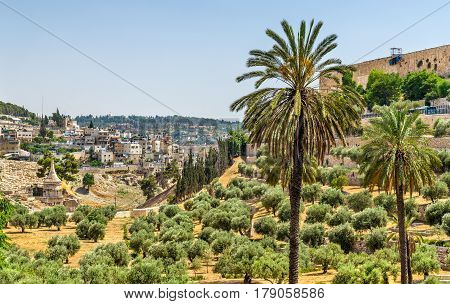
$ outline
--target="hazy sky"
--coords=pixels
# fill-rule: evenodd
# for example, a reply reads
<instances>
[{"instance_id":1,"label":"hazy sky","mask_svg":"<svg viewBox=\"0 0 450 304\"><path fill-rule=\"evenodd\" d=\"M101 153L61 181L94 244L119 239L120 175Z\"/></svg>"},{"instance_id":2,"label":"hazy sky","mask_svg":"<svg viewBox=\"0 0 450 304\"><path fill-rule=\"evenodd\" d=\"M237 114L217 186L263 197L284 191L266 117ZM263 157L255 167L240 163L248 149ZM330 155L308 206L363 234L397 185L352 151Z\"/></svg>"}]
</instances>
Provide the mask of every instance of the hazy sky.
<instances>
[{"instance_id":1,"label":"hazy sky","mask_svg":"<svg viewBox=\"0 0 450 304\"><path fill-rule=\"evenodd\" d=\"M235 77L246 71L245 64L250 49L258 48L267 49L273 44L264 32L267 27L280 31L279 22L284 18L297 26L302 19L324 20L322 35L337 33L339 46L333 54L349 64L368 51L446 2L448 0L408 1L262 1L187 1L49 0L0 0L14 7L118 73L130 80L184 115L221 118L238 117L242 115L229 112L229 103L252 89L252 82L236 84ZM42 95L44 98L44 111L48 113L59 107L61 112L73 115L82 114L110 114L169 115L173 113L116 78L27 21L0 5L0 100L21 104L35 112L40 112ZM450 4L443 9L364 59L366 60L389 55L389 47L401 47L407 52L450 43Z\"/></svg>"}]
</instances>

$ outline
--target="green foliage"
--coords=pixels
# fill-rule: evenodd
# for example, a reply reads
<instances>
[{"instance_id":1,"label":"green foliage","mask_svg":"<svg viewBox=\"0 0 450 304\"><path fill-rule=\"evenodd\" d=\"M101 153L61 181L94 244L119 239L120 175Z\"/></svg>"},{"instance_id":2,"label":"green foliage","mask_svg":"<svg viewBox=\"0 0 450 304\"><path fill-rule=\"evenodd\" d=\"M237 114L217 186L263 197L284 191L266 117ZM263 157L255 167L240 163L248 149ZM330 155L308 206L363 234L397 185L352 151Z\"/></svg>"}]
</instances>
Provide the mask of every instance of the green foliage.
<instances>
[{"instance_id":1,"label":"green foliage","mask_svg":"<svg viewBox=\"0 0 450 304\"><path fill-rule=\"evenodd\" d=\"M450 119L446 119L446 120L439 118L438 118L433 125L433 135L436 137L441 137L450 135Z\"/></svg>"},{"instance_id":2,"label":"green foliage","mask_svg":"<svg viewBox=\"0 0 450 304\"><path fill-rule=\"evenodd\" d=\"M352 219L353 211L352 211L346 206L340 206L328 219L328 224L331 226L336 226L347 223L350 223Z\"/></svg>"},{"instance_id":3,"label":"green foliage","mask_svg":"<svg viewBox=\"0 0 450 304\"><path fill-rule=\"evenodd\" d=\"M156 237L153 232L150 232L146 230L140 230L132 233L129 244L131 250L132 249L138 255L142 253L144 258L145 258L148 252L151 245L156 241Z\"/></svg>"},{"instance_id":4,"label":"green foliage","mask_svg":"<svg viewBox=\"0 0 450 304\"><path fill-rule=\"evenodd\" d=\"M425 214L427 223L431 225L437 225L442 223L442 219L443 217L446 213L450 213L450 200L446 200L431 204L426 208L426 210Z\"/></svg>"},{"instance_id":5,"label":"green foliage","mask_svg":"<svg viewBox=\"0 0 450 304\"><path fill-rule=\"evenodd\" d=\"M439 179L439 181L444 182L447 186L449 189L450 185L450 172L445 172L447 173L442 174Z\"/></svg>"},{"instance_id":6,"label":"green foliage","mask_svg":"<svg viewBox=\"0 0 450 304\"><path fill-rule=\"evenodd\" d=\"M305 222L308 223L324 223L330 215L332 208L330 205L324 204L314 204L316 205L312 205L306 209L306 217Z\"/></svg>"},{"instance_id":7,"label":"green foliage","mask_svg":"<svg viewBox=\"0 0 450 304\"><path fill-rule=\"evenodd\" d=\"M415 199L416 198L410 198L406 200L404 204L405 210L405 216L408 218L417 218L418 214L418 205Z\"/></svg>"},{"instance_id":8,"label":"green foliage","mask_svg":"<svg viewBox=\"0 0 450 304\"><path fill-rule=\"evenodd\" d=\"M320 199L320 203L323 204L329 205L333 207L339 206L343 204L345 199L344 195L341 190L332 188L329 188L324 191Z\"/></svg>"},{"instance_id":9,"label":"green foliage","mask_svg":"<svg viewBox=\"0 0 450 304\"><path fill-rule=\"evenodd\" d=\"M47 176L50 169L51 163L53 161L55 166L55 170L59 178L69 181L74 181L79 170L79 163L72 154L68 153L64 155L62 159L57 158L53 156L50 152L45 152L43 158L39 159L38 163L39 167L37 174L38 177L43 177Z\"/></svg>"},{"instance_id":10,"label":"green foliage","mask_svg":"<svg viewBox=\"0 0 450 304\"><path fill-rule=\"evenodd\" d=\"M398 270L397 262L386 258L386 251L380 250L373 255L361 254L349 254L339 265L337 269L338 271L333 280L334 284L389 284L389 277L397 278Z\"/></svg>"},{"instance_id":11,"label":"green foliage","mask_svg":"<svg viewBox=\"0 0 450 304\"><path fill-rule=\"evenodd\" d=\"M163 279L162 278L162 274L164 270L164 265L161 260L148 259L140 260L133 264L128 275L128 281L132 284L158 284L162 283Z\"/></svg>"},{"instance_id":12,"label":"green foliage","mask_svg":"<svg viewBox=\"0 0 450 304\"><path fill-rule=\"evenodd\" d=\"M95 184L94 175L90 173L85 173L82 180L83 186L87 188L89 190L90 187Z\"/></svg>"},{"instance_id":13,"label":"green foliage","mask_svg":"<svg viewBox=\"0 0 450 304\"><path fill-rule=\"evenodd\" d=\"M322 193L321 184L317 183L313 183L315 184L308 184L303 186L302 189L302 197L303 201L309 202L312 203L317 200L320 199Z\"/></svg>"},{"instance_id":14,"label":"green foliage","mask_svg":"<svg viewBox=\"0 0 450 304\"><path fill-rule=\"evenodd\" d=\"M279 222L276 228L276 236L275 236L278 241L282 241L287 242L289 239L289 223L285 222L281 222L280 224Z\"/></svg>"},{"instance_id":15,"label":"green foliage","mask_svg":"<svg viewBox=\"0 0 450 304\"><path fill-rule=\"evenodd\" d=\"M330 241L334 243L339 244L342 249L345 253L347 253L352 250L353 246L354 243L356 239L354 230L353 229L349 223L345 223L337 226L333 228L328 231L328 237Z\"/></svg>"},{"instance_id":16,"label":"green foliage","mask_svg":"<svg viewBox=\"0 0 450 304\"><path fill-rule=\"evenodd\" d=\"M273 215L275 216L278 209L281 204L286 198L286 196L281 188L282 187L276 186L278 187L272 187L266 191L266 192L262 197L261 201L264 208L265 207L268 211L272 210Z\"/></svg>"},{"instance_id":17,"label":"green foliage","mask_svg":"<svg viewBox=\"0 0 450 304\"><path fill-rule=\"evenodd\" d=\"M95 242L96 242L100 239L103 239L105 235L105 229L106 229L105 225L102 224L97 222L93 222L89 227L87 237Z\"/></svg>"},{"instance_id":18,"label":"green foliage","mask_svg":"<svg viewBox=\"0 0 450 304\"><path fill-rule=\"evenodd\" d=\"M275 283L280 284L285 282L288 276L289 262L287 254L275 252L271 250L267 250L263 255L255 259L252 266L255 277L262 278L268 281L273 284Z\"/></svg>"},{"instance_id":19,"label":"green foliage","mask_svg":"<svg viewBox=\"0 0 450 304\"><path fill-rule=\"evenodd\" d=\"M204 226L209 226L215 229L219 229L228 231L233 228L237 228L242 230L243 226L242 223L244 219L240 217L250 218L250 211L248 206L243 202L237 199L232 199L225 202L218 207L212 209L207 212L203 218L202 222ZM238 223L234 222L232 227L232 220L235 218L241 218Z\"/></svg>"},{"instance_id":20,"label":"green foliage","mask_svg":"<svg viewBox=\"0 0 450 304\"><path fill-rule=\"evenodd\" d=\"M301 241L307 245L312 247L316 247L324 243L325 229L324 225L320 223L316 223L314 224L305 224L301 230L300 228L299 236Z\"/></svg>"},{"instance_id":21,"label":"green foliage","mask_svg":"<svg viewBox=\"0 0 450 304\"><path fill-rule=\"evenodd\" d=\"M209 248L209 244L206 241L199 239L192 241L187 249L187 256L191 263L196 259L205 257L206 253Z\"/></svg>"},{"instance_id":22,"label":"green foliage","mask_svg":"<svg viewBox=\"0 0 450 304\"><path fill-rule=\"evenodd\" d=\"M347 199L347 203L349 207L353 210L357 212L361 211L369 207L371 207L373 202L372 199L371 193L367 190L363 190L363 191L356 193L348 195Z\"/></svg>"},{"instance_id":23,"label":"green foliage","mask_svg":"<svg viewBox=\"0 0 450 304\"><path fill-rule=\"evenodd\" d=\"M168 218L172 218L180 212L181 212L181 209L176 205L164 205L159 208L159 212L165 214Z\"/></svg>"},{"instance_id":24,"label":"green foliage","mask_svg":"<svg viewBox=\"0 0 450 304\"><path fill-rule=\"evenodd\" d=\"M212 237L211 248L214 254L218 254L223 253L226 249L232 245L235 240L235 238L234 234L229 232L223 231L218 231L214 233Z\"/></svg>"},{"instance_id":25,"label":"green foliage","mask_svg":"<svg viewBox=\"0 0 450 304\"><path fill-rule=\"evenodd\" d=\"M262 234L266 236L274 236L276 232L277 224L275 220L271 217L270 216L266 216L257 220L254 225L255 231L260 234Z\"/></svg>"},{"instance_id":26,"label":"green foliage","mask_svg":"<svg viewBox=\"0 0 450 304\"><path fill-rule=\"evenodd\" d=\"M322 267L323 273L327 273L329 266L336 267L338 263L342 258L343 252L339 245L332 243L328 243L330 244L320 246L316 249L312 249L312 258L315 264L320 264Z\"/></svg>"},{"instance_id":27,"label":"green foliage","mask_svg":"<svg viewBox=\"0 0 450 304\"><path fill-rule=\"evenodd\" d=\"M423 187L422 190L422 194L424 198L429 199L434 203L437 199L443 198L447 196L449 191L449 190L446 183L444 182L438 181L432 185Z\"/></svg>"},{"instance_id":28,"label":"green foliage","mask_svg":"<svg viewBox=\"0 0 450 304\"><path fill-rule=\"evenodd\" d=\"M417 249L412 255L411 259L411 263L412 269L414 273L424 273L424 279L426 279L429 273L440 270L440 265L435 247L425 244L421 244Z\"/></svg>"},{"instance_id":29,"label":"green foliage","mask_svg":"<svg viewBox=\"0 0 450 304\"><path fill-rule=\"evenodd\" d=\"M244 278L244 283L250 283L256 273L255 268L253 265L258 259L264 255L264 250L258 243L252 242L245 237L225 250L224 254L219 259L215 267L215 272L219 273L226 278L237 278L239 277Z\"/></svg>"},{"instance_id":30,"label":"green foliage","mask_svg":"<svg viewBox=\"0 0 450 304\"><path fill-rule=\"evenodd\" d=\"M391 215L396 211L396 200L395 196L386 194L387 193L381 193L381 194L374 198L373 201L375 206L377 207L381 207L386 210L387 213Z\"/></svg>"},{"instance_id":31,"label":"green foliage","mask_svg":"<svg viewBox=\"0 0 450 304\"><path fill-rule=\"evenodd\" d=\"M380 70L372 70L369 75L366 87L365 98L368 108L371 109L375 105L384 106L399 101L401 96L402 83L402 79L398 74L394 73L386 73Z\"/></svg>"},{"instance_id":32,"label":"green foliage","mask_svg":"<svg viewBox=\"0 0 450 304\"><path fill-rule=\"evenodd\" d=\"M427 70L419 70L421 71L412 72L408 73L404 80L402 89L406 99L414 101L424 99L424 98L428 99L432 97L437 98L442 97L446 97L448 93L448 81L443 79L436 74L432 72L428 72Z\"/></svg>"},{"instance_id":33,"label":"green foliage","mask_svg":"<svg viewBox=\"0 0 450 304\"><path fill-rule=\"evenodd\" d=\"M282 222L288 222L290 219L290 202L287 200L286 200L282 202L278 210L278 215L277 213L278 219ZM302 203L301 208L301 209L303 208L304 210L304 206Z\"/></svg>"},{"instance_id":34,"label":"green foliage","mask_svg":"<svg viewBox=\"0 0 450 304\"><path fill-rule=\"evenodd\" d=\"M56 206L54 207L50 207L46 208L39 212L35 212L36 215L38 219L38 227L45 226L50 228L54 226L60 231L60 227L64 226L66 224L67 220L66 210L64 206Z\"/></svg>"},{"instance_id":35,"label":"green foliage","mask_svg":"<svg viewBox=\"0 0 450 304\"><path fill-rule=\"evenodd\" d=\"M447 235L450 236L450 213L446 213L442 218L442 228Z\"/></svg>"},{"instance_id":36,"label":"green foliage","mask_svg":"<svg viewBox=\"0 0 450 304\"><path fill-rule=\"evenodd\" d=\"M149 176L140 181L140 186L143 193L147 198L148 199L152 198L155 195L156 191L158 188L156 179L154 175L149 175Z\"/></svg>"},{"instance_id":37,"label":"green foliage","mask_svg":"<svg viewBox=\"0 0 450 304\"><path fill-rule=\"evenodd\" d=\"M386 226L387 222L387 212L383 208L379 207L373 208L367 208L360 212L356 213L352 216L352 225L355 230L365 230L378 227L382 227Z\"/></svg>"},{"instance_id":38,"label":"green foliage","mask_svg":"<svg viewBox=\"0 0 450 304\"><path fill-rule=\"evenodd\" d=\"M66 255L65 262L68 263L68 257L71 256L75 255L75 254L80 248L80 243L78 238L74 235L66 235L62 236L55 236L51 238L48 242L48 247L50 251L52 247L56 247L60 246L64 248L66 252ZM60 251L59 249L56 251Z\"/></svg>"},{"instance_id":39,"label":"green foliage","mask_svg":"<svg viewBox=\"0 0 450 304\"><path fill-rule=\"evenodd\" d=\"M338 189L342 191L343 187L348 185L349 183L348 179L346 175L341 175L335 178L330 181L330 186L333 188Z\"/></svg>"},{"instance_id":40,"label":"green foliage","mask_svg":"<svg viewBox=\"0 0 450 304\"><path fill-rule=\"evenodd\" d=\"M214 239L213 240L213 235L217 230L211 227L203 227L203 228L200 233L199 232L198 238L205 241L210 244Z\"/></svg>"},{"instance_id":41,"label":"green foliage","mask_svg":"<svg viewBox=\"0 0 450 304\"><path fill-rule=\"evenodd\" d=\"M376 250L381 249L385 247L388 239L387 230L384 228L374 228L370 230L370 231L365 237L365 241L368 248L371 252L375 252Z\"/></svg>"}]
</instances>

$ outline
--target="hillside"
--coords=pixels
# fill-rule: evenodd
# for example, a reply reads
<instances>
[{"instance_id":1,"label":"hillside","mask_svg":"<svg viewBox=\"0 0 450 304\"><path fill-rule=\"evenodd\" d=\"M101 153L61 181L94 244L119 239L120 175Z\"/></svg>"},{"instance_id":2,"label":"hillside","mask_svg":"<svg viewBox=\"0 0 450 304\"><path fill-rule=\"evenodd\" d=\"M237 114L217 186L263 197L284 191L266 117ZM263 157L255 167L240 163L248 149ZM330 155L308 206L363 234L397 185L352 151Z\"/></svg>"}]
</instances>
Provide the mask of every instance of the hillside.
<instances>
[{"instance_id":1,"label":"hillside","mask_svg":"<svg viewBox=\"0 0 450 304\"><path fill-rule=\"evenodd\" d=\"M11 103L0 101L0 114L20 117L34 119L36 118L36 114L33 113L23 107Z\"/></svg>"}]
</instances>

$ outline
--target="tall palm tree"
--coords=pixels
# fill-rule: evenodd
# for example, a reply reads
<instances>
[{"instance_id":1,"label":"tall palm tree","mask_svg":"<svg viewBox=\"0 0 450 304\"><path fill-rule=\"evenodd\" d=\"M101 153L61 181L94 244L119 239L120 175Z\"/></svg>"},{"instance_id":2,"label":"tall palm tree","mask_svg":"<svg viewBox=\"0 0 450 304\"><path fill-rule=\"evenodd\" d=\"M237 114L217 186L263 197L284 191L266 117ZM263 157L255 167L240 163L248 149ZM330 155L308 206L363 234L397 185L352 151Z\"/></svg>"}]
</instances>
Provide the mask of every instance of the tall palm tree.
<instances>
[{"instance_id":1,"label":"tall palm tree","mask_svg":"<svg viewBox=\"0 0 450 304\"><path fill-rule=\"evenodd\" d=\"M424 136L428 131L428 127L420 120L418 112L410 113L407 108L398 108L392 105L388 107L377 108L380 117L370 120L370 125L364 130L364 138L367 142L362 146L363 158L360 170L364 175L364 184L368 186L379 185L387 191L394 190L396 194L397 216L399 235L399 250L401 266L401 282L405 285L408 281L408 258L407 237L405 217L404 196L405 189L408 188L411 193L425 185L433 184L435 176L433 170L442 166L435 151L427 146L427 140Z\"/></svg>"},{"instance_id":2,"label":"tall palm tree","mask_svg":"<svg viewBox=\"0 0 450 304\"><path fill-rule=\"evenodd\" d=\"M338 137L344 141L344 130L357 125L360 119L360 111L363 106L361 97L353 88L343 87L328 94L320 92L314 88L319 78L327 78L336 81L336 87L340 88L338 76L350 68L343 65L339 59L325 58L336 46L337 35L330 35L317 43L316 41L323 23L311 21L308 28L305 21L301 21L298 34L284 19L281 23L286 40L269 28L265 33L276 42L269 51L255 50L250 51L251 56L247 62L248 68L257 68L236 78L238 82L256 77L255 91L233 102L230 110L237 111L246 108L243 123L244 128L250 133L249 141L257 145L267 144L270 154L283 161L281 177L287 172L290 177L286 182L289 187L291 209L290 224L289 283L298 283L299 216L300 196L303 178L302 173L305 159L315 157L319 162L323 162L324 156L335 143ZM267 81L274 86L261 88Z\"/></svg>"}]
</instances>

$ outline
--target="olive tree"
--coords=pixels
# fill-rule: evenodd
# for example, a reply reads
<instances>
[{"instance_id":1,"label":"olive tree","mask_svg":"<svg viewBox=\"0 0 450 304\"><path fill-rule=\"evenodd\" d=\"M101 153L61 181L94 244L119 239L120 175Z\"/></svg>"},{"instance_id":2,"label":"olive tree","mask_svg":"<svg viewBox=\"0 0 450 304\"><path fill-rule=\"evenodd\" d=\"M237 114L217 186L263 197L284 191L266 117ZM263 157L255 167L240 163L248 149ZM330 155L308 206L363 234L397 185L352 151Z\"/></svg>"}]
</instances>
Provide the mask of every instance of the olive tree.
<instances>
[{"instance_id":1,"label":"olive tree","mask_svg":"<svg viewBox=\"0 0 450 304\"><path fill-rule=\"evenodd\" d=\"M430 272L439 271L440 269L440 264L437 255L436 249L432 245L421 244L417 249L412 255L411 264L413 272L418 273L423 273L424 277L424 281L426 279Z\"/></svg>"},{"instance_id":2,"label":"olive tree","mask_svg":"<svg viewBox=\"0 0 450 304\"><path fill-rule=\"evenodd\" d=\"M336 267L338 263L342 258L343 252L339 245L332 243L328 243L330 244L323 245L315 249L312 249L312 258L315 264L320 264L322 267L323 273L326 274L330 266Z\"/></svg>"}]
</instances>

